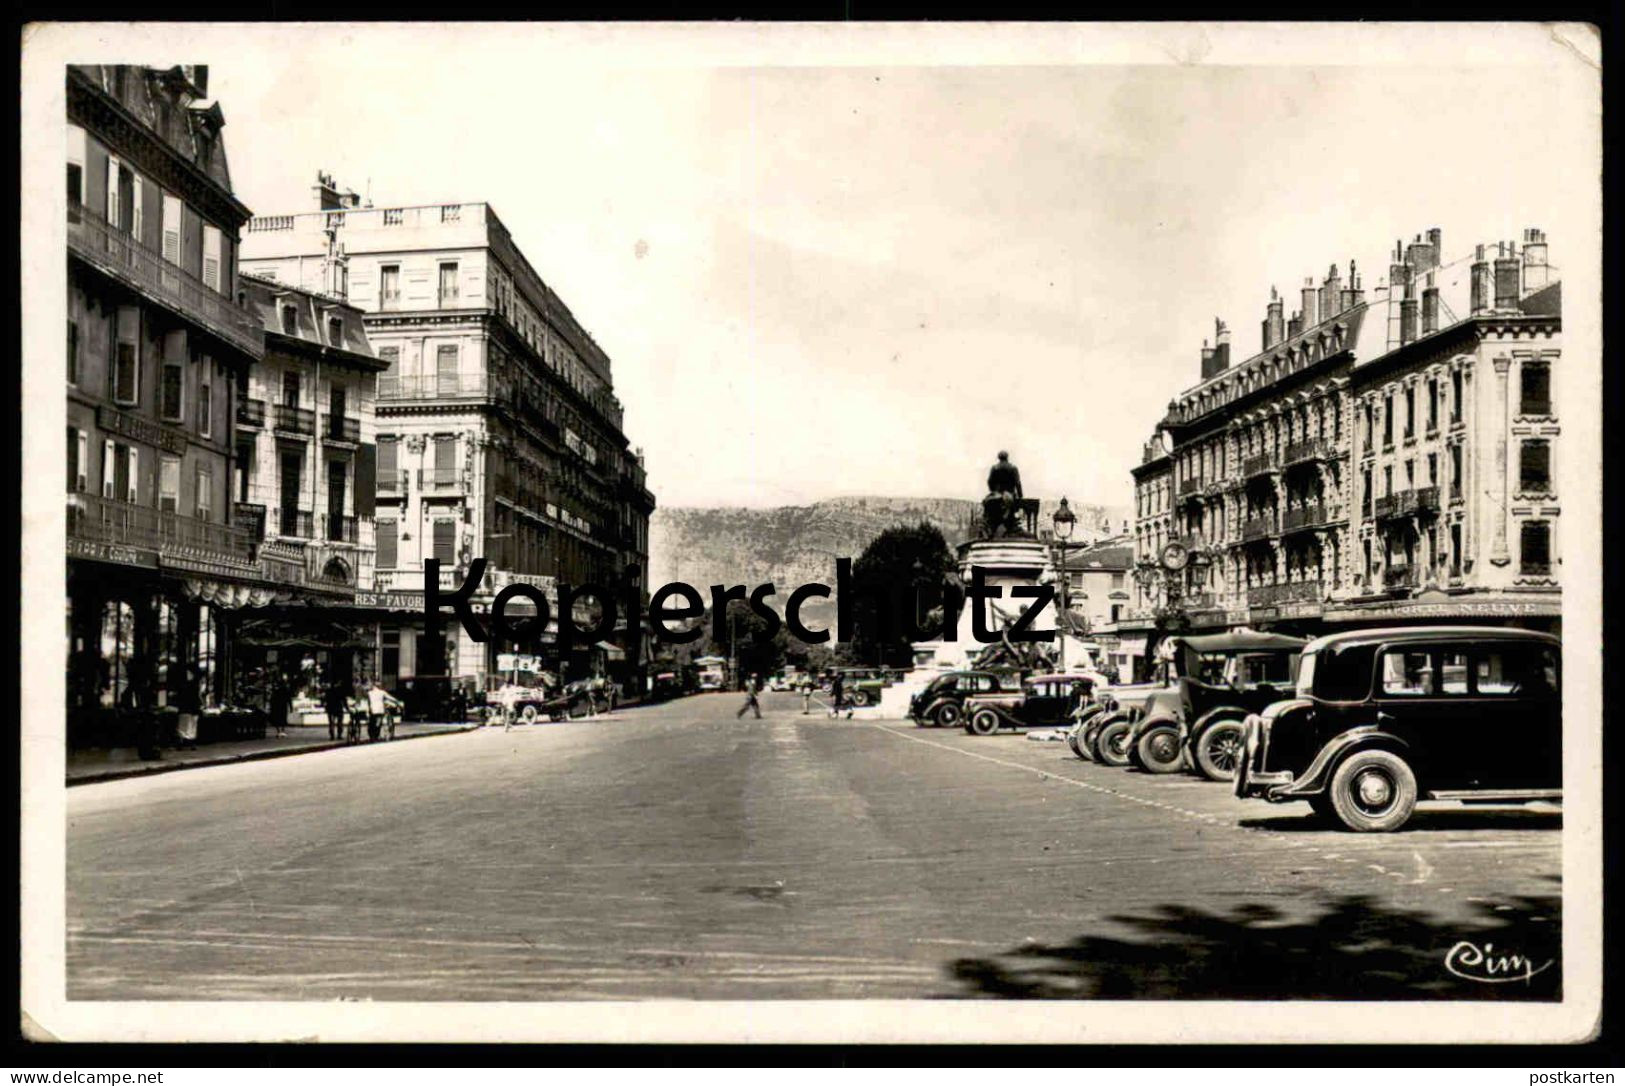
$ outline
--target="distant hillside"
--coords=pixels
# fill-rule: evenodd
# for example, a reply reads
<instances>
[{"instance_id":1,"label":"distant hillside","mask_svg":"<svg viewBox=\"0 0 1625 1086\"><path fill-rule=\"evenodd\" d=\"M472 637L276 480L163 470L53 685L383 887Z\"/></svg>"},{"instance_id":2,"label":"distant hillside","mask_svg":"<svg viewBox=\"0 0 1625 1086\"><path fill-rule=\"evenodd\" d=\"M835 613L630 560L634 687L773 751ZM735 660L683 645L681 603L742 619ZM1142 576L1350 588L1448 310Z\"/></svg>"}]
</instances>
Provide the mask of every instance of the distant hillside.
<instances>
[{"instance_id":1,"label":"distant hillside","mask_svg":"<svg viewBox=\"0 0 1625 1086\"><path fill-rule=\"evenodd\" d=\"M979 502L957 499L884 497L848 497L821 501L811 505L756 509L732 507L659 507L650 522L650 583L655 586L680 579L703 589L711 584L754 585L770 581L781 588L816 581L833 584L836 557L857 558L871 539L890 526L928 521L941 530L951 546L967 539L980 510ZM1108 523L1120 530L1128 511L1115 507L1074 505L1079 524L1074 538L1081 541L1109 534ZM1047 500L1041 508L1040 523L1046 526L1056 506Z\"/></svg>"}]
</instances>

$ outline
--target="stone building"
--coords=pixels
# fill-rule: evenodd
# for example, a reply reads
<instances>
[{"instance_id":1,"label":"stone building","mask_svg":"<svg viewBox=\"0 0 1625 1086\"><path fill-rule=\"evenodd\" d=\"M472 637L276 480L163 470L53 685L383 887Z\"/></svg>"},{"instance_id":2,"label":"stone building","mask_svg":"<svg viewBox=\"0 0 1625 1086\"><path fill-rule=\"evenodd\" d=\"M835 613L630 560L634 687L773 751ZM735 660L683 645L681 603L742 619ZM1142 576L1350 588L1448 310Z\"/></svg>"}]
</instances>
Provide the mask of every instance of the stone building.
<instances>
[{"instance_id":1,"label":"stone building","mask_svg":"<svg viewBox=\"0 0 1625 1086\"><path fill-rule=\"evenodd\" d=\"M1368 300L1352 260L1346 280L1334 264L1322 281L1305 280L1299 308L1288 318L1273 288L1261 328L1261 351L1232 366L1228 332L1220 321L1214 347L1203 346L1199 382L1175 398L1134 474L1139 510L1135 539L1137 567L1148 570L1168 538L1185 543L1193 559L1178 575L1177 622L1191 629L1278 625L1309 633L1347 623L1466 617L1549 625L1556 618L1555 495L1551 493L1551 455L1559 428L1550 400L1550 373L1560 345L1559 295L1540 230L1526 231L1521 259L1515 243L1500 243L1493 267L1481 245L1469 256L1446 263L1439 229L1396 246L1387 278ZM1134 611L1120 629L1167 630L1165 574L1145 572ZM1165 524L1159 498L1165 478L1172 488L1172 515Z\"/></svg>"},{"instance_id":2,"label":"stone building","mask_svg":"<svg viewBox=\"0 0 1625 1086\"><path fill-rule=\"evenodd\" d=\"M208 68L118 66L71 66L66 70L67 306L66 310L68 735L71 744L123 743L135 721L159 708L193 712L226 696L224 667L232 609L272 599L250 536L234 520L231 493L234 388L264 353L263 332L240 298L236 242L250 212L233 195L222 135L224 115L207 97Z\"/></svg>"},{"instance_id":3,"label":"stone building","mask_svg":"<svg viewBox=\"0 0 1625 1086\"><path fill-rule=\"evenodd\" d=\"M486 578L474 599L478 610L513 580L536 584L554 600L557 582L647 590L648 517L654 507L641 456L626 439L608 357L527 261L490 205L482 203L374 208L321 175L315 211L255 217L244 245L244 268L272 281L345 297L365 314L367 336L387 368L379 378L375 593L362 599L396 616L382 624L377 665L389 685L441 675L482 685L497 670L497 655L535 647L473 642L451 624L442 643L430 643L422 627L424 559L440 560L442 589L459 588L474 557L488 559ZM605 668L641 686L640 638L620 628L613 637L560 664L572 677Z\"/></svg>"}]
</instances>

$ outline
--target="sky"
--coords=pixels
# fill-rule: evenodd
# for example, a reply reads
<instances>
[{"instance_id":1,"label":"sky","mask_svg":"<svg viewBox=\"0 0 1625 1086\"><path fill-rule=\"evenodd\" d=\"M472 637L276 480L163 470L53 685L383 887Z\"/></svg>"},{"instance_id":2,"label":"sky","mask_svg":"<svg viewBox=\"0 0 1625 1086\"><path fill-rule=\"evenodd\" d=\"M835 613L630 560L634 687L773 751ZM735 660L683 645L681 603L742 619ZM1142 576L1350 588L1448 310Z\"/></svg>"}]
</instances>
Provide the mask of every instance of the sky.
<instances>
[{"instance_id":1,"label":"sky","mask_svg":"<svg viewBox=\"0 0 1625 1086\"><path fill-rule=\"evenodd\" d=\"M210 62L237 196L259 214L309 209L318 169L384 204L490 201L532 263L609 354L630 440L646 454L651 487L662 505L782 505L853 494L979 498L996 451L1008 449L1030 494L1115 505L1132 503L1130 469L1171 397L1198 380L1200 348L1220 316L1231 326L1235 361L1254 354L1271 285L1294 304L1304 278L1357 259L1368 293L1381 280L1395 239L1441 227L1447 257L1542 226L1561 269L1574 197L1596 183L1568 168L1594 141L1595 118L1573 108L1575 61L1557 44L1518 64L1443 39L1423 58L1354 49L1328 63L1194 63L1212 44L1150 64L1069 63L1065 49L1012 50L1010 63L931 62L927 49L854 56L784 49L784 38L720 58L701 47L645 52L526 26L476 36L350 27L256 36L194 62ZM1244 58L1292 55L1292 34L1283 30Z\"/></svg>"}]
</instances>

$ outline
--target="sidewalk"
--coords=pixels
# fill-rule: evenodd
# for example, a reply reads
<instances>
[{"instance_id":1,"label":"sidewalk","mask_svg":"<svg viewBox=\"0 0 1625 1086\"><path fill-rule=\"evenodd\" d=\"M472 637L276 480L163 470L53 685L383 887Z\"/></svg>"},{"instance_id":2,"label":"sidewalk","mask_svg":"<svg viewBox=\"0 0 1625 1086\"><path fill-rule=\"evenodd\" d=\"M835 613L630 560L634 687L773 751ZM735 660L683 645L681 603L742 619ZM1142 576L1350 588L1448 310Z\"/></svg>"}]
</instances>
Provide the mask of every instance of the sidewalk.
<instances>
[{"instance_id":1,"label":"sidewalk","mask_svg":"<svg viewBox=\"0 0 1625 1086\"><path fill-rule=\"evenodd\" d=\"M288 727L285 738L276 738L273 730L266 738L206 744L193 749L165 748L162 759L143 762L134 748L69 752L67 759L66 784L71 786L181 770L309 753L343 747L345 743L332 741L324 725ZM477 730L479 723L440 724L402 723L396 729L396 741Z\"/></svg>"}]
</instances>

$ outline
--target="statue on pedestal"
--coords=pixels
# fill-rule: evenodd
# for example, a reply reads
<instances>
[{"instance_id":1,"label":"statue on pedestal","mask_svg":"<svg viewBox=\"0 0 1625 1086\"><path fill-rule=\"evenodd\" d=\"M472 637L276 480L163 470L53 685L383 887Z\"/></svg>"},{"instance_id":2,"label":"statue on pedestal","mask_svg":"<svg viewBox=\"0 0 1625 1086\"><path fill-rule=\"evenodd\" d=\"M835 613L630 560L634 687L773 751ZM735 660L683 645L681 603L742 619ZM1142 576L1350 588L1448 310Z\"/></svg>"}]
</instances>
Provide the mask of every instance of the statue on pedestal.
<instances>
[{"instance_id":1,"label":"statue on pedestal","mask_svg":"<svg viewBox=\"0 0 1625 1086\"><path fill-rule=\"evenodd\" d=\"M983 501L983 538L990 539L1024 535L1019 518L1023 495L1019 470L1009 459L1008 452L1000 451L996 462L990 470L987 483L989 492Z\"/></svg>"}]
</instances>

